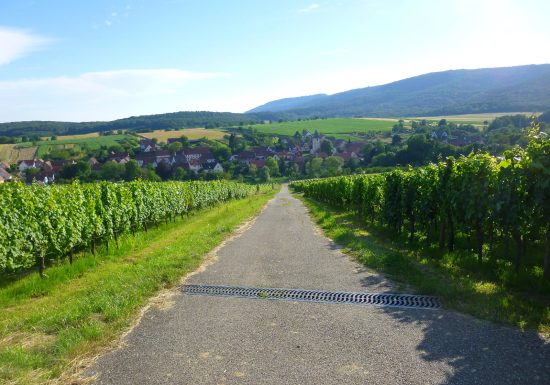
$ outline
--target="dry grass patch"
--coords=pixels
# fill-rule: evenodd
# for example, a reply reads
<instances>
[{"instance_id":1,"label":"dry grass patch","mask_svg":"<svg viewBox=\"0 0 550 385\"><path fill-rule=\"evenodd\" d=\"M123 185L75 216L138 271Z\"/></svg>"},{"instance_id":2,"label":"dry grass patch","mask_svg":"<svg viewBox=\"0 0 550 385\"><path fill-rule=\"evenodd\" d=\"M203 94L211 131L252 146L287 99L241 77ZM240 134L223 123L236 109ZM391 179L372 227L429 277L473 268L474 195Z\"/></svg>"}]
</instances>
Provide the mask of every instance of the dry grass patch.
<instances>
[{"instance_id":1,"label":"dry grass patch","mask_svg":"<svg viewBox=\"0 0 550 385\"><path fill-rule=\"evenodd\" d=\"M63 140L72 140L85 139L98 137L100 136L99 132L95 132L91 133L82 134L68 135L59 135L56 140L60 141ZM43 137L41 138L43 141L47 141L51 139L51 137Z\"/></svg>"},{"instance_id":2,"label":"dry grass patch","mask_svg":"<svg viewBox=\"0 0 550 385\"><path fill-rule=\"evenodd\" d=\"M37 151L37 147L19 148L18 149L16 144L0 144L0 160L6 161L11 164L14 164L21 160L25 160L34 159Z\"/></svg>"},{"instance_id":3,"label":"dry grass patch","mask_svg":"<svg viewBox=\"0 0 550 385\"><path fill-rule=\"evenodd\" d=\"M223 138L227 133L223 131L213 129L195 128L187 128L176 131L172 131L158 130L152 132L140 134L142 136L150 139L155 138L160 142L167 142L168 139L177 138L181 138L183 135L192 140L196 139L200 139L205 137L212 140L219 140Z\"/></svg>"}]
</instances>

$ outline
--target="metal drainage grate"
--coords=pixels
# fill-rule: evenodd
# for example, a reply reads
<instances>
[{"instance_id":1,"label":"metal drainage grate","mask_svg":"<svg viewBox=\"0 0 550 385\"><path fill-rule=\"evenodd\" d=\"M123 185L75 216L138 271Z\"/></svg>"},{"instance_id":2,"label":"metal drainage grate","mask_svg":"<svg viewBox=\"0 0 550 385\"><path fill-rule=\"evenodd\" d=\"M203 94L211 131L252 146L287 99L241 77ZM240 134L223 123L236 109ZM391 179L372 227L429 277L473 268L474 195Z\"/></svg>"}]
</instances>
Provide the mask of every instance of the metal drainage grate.
<instances>
[{"instance_id":1,"label":"metal drainage grate","mask_svg":"<svg viewBox=\"0 0 550 385\"><path fill-rule=\"evenodd\" d=\"M210 285L184 285L182 288L183 293L190 295L200 295L262 299L327 303L356 304L395 307L431 309L436 309L440 308L440 304L437 298L429 296L401 294L354 292L335 292L315 290L241 287Z\"/></svg>"}]
</instances>

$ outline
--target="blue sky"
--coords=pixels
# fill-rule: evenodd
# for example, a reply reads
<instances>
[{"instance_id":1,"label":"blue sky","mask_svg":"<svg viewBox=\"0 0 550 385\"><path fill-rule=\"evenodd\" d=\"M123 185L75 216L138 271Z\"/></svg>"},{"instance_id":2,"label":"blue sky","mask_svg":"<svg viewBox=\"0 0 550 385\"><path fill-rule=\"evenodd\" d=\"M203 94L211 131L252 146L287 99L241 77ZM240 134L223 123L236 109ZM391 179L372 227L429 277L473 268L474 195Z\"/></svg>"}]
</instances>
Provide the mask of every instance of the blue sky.
<instances>
[{"instance_id":1,"label":"blue sky","mask_svg":"<svg viewBox=\"0 0 550 385\"><path fill-rule=\"evenodd\" d=\"M384 83L424 73L450 69L490 67L550 63L550 23L546 20L550 12L550 2L546 0L499 1L493 0L317 0L311 1L291 0L128 0L124 1L24 0L0 0L0 122L26 120L61 120L76 121L107 120L135 115L191 110L204 110L242 112L273 99L319 93L331 93Z\"/></svg>"}]
</instances>

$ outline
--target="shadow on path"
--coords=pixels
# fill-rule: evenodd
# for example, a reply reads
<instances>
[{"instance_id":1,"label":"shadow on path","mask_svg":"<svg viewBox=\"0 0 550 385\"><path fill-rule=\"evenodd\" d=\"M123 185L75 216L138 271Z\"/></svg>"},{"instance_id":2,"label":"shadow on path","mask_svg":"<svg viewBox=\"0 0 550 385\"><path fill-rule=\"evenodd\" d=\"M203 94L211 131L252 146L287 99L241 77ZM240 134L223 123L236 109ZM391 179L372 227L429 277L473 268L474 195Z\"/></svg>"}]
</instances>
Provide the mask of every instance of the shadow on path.
<instances>
[{"instance_id":1,"label":"shadow on path","mask_svg":"<svg viewBox=\"0 0 550 385\"><path fill-rule=\"evenodd\" d=\"M425 361L445 361L454 369L444 384L550 384L550 344L533 331L522 332L513 328L494 324L490 322L478 320L472 317L449 311L428 311L385 308L384 312L401 322L416 324L423 329L424 336L417 349Z\"/></svg>"},{"instance_id":2,"label":"shadow on path","mask_svg":"<svg viewBox=\"0 0 550 385\"><path fill-rule=\"evenodd\" d=\"M550 384L550 341L543 339L535 330L523 331L513 327L501 325L449 310L433 310L383 308L384 312L401 323L417 325L422 331L423 338L416 348L423 360L430 362L446 362L452 369L447 378L442 384L496 384L500 385L537 384ZM376 269L384 271L394 277L400 277L420 288L421 293L433 293L433 288L443 284L442 282L429 283L430 277L423 273L415 263L396 248L390 247L377 241L377 237L367 232L358 233L354 215L330 208L330 212L316 212L317 217L316 222L331 234L334 241L348 249L361 251L356 254L361 262ZM373 275L361 279L364 287L380 284L382 280L381 276ZM474 292L472 288L466 287L456 291L455 295L482 295ZM309 200L313 204L325 209L328 207ZM536 315L540 318L548 316L542 313Z\"/></svg>"}]
</instances>

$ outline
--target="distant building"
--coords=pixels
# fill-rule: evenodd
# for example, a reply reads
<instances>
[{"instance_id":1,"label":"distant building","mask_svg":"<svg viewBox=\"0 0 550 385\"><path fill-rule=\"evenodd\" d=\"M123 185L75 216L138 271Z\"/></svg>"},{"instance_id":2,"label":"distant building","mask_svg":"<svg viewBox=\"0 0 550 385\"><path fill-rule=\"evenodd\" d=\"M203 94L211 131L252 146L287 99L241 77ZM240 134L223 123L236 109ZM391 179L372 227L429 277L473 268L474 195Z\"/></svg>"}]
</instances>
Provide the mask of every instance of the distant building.
<instances>
[{"instance_id":1,"label":"distant building","mask_svg":"<svg viewBox=\"0 0 550 385\"><path fill-rule=\"evenodd\" d=\"M319 151L322 143L325 138L323 135L319 135L317 132L312 136L311 147L311 151L309 151L313 154Z\"/></svg>"},{"instance_id":2,"label":"distant building","mask_svg":"<svg viewBox=\"0 0 550 385\"><path fill-rule=\"evenodd\" d=\"M224 171L223 166L218 162L214 162L216 163L203 163L202 166L204 172L211 173L219 173Z\"/></svg>"},{"instance_id":3,"label":"distant building","mask_svg":"<svg viewBox=\"0 0 550 385\"><path fill-rule=\"evenodd\" d=\"M55 182L55 174L54 172L46 171L42 171L34 175L28 174L26 177L26 182L29 184L33 183L44 184L51 184Z\"/></svg>"},{"instance_id":4,"label":"distant building","mask_svg":"<svg viewBox=\"0 0 550 385\"><path fill-rule=\"evenodd\" d=\"M140 150L143 152L153 152L161 149L161 147L159 146L150 139L146 138L144 138L140 140Z\"/></svg>"},{"instance_id":5,"label":"distant building","mask_svg":"<svg viewBox=\"0 0 550 385\"><path fill-rule=\"evenodd\" d=\"M40 160L22 160L18 162L18 168L20 172L22 172L30 168L42 168L44 162Z\"/></svg>"},{"instance_id":6,"label":"distant building","mask_svg":"<svg viewBox=\"0 0 550 385\"><path fill-rule=\"evenodd\" d=\"M202 162L214 163L216 161L209 147L194 147L196 148L185 149L184 154L188 161L194 160L198 160Z\"/></svg>"},{"instance_id":7,"label":"distant building","mask_svg":"<svg viewBox=\"0 0 550 385\"><path fill-rule=\"evenodd\" d=\"M4 168L0 167L0 183L8 182L13 180L13 178L11 174L7 172Z\"/></svg>"},{"instance_id":8,"label":"distant building","mask_svg":"<svg viewBox=\"0 0 550 385\"><path fill-rule=\"evenodd\" d=\"M129 153L125 152L123 153L113 153L108 156L108 161L113 161L119 164L124 164L128 163L131 159Z\"/></svg>"},{"instance_id":9,"label":"distant building","mask_svg":"<svg viewBox=\"0 0 550 385\"><path fill-rule=\"evenodd\" d=\"M258 170L264 167L266 162L264 161L266 160L251 160L249 164L249 166L251 165L255 165Z\"/></svg>"}]
</instances>

